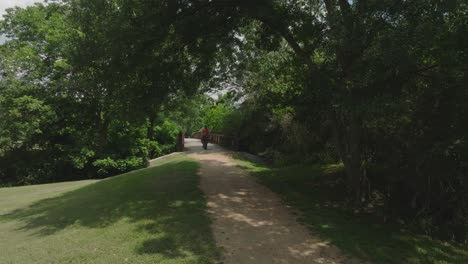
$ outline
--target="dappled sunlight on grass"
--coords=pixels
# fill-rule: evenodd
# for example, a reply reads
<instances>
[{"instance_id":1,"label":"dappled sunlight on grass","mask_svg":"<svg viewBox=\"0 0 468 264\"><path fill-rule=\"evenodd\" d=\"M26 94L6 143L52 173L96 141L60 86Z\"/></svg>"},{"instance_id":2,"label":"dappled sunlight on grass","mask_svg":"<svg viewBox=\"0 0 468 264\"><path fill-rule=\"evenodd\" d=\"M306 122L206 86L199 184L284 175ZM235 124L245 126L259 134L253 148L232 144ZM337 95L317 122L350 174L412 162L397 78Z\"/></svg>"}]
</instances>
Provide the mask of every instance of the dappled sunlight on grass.
<instances>
[{"instance_id":1,"label":"dappled sunlight on grass","mask_svg":"<svg viewBox=\"0 0 468 264\"><path fill-rule=\"evenodd\" d=\"M66 262L72 260L81 263L120 263L124 262L155 263L212 263L217 261L219 254L211 235L210 221L205 212L206 203L201 192L198 188L197 163L182 156L167 162L163 162L157 167L139 170L84 186L72 191L31 202L26 206L20 205L0 214L0 230L5 239L11 240L11 244L1 245L9 261L16 263L28 263L32 261L49 262L39 256L41 251L54 252L51 262ZM16 251L14 242L28 236L28 243L23 243L24 251ZM88 254L89 247L98 253ZM9 198L0 191L0 197L5 199ZM77 248L73 241L82 241ZM28 256L36 256L37 260L30 260ZM19 194L23 191L19 188L15 191Z\"/></svg>"}]
</instances>

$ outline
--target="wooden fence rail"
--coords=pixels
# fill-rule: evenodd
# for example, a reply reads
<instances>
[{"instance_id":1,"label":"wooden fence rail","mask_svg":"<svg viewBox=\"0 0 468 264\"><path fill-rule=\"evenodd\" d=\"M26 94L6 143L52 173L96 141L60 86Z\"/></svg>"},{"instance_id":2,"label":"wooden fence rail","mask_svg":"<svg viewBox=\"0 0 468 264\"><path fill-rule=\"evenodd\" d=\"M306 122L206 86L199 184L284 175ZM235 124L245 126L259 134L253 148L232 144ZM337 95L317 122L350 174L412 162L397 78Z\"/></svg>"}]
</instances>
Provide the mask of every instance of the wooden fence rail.
<instances>
[{"instance_id":1,"label":"wooden fence rail","mask_svg":"<svg viewBox=\"0 0 468 264\"><path fill-rule=\"evenodd\" d=\"M213 132L209 134L209 142L215 144L230 148L234 148L234 150L237 146L236 142L234 138L228 137L221 133ZM201 139L201 132L196 132L192 134L192 138Z\"/></svg>"}]
</instances>

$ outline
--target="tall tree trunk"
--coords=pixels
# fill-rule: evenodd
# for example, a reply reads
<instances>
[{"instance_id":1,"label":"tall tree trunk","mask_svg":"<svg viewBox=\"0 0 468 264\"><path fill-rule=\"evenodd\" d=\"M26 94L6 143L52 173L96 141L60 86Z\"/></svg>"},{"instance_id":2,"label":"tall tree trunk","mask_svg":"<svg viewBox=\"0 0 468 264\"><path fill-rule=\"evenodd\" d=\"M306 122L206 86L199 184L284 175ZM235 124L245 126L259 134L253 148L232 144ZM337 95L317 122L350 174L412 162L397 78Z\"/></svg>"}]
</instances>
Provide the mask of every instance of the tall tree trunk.
<instances>
[{"instance_id":1,"label":"tall tree trunk","mask_svg":"<svg viewBox=\"0 0 468 264\"><path fill-rule=\"evenodd\" d=\"M97 142L98 150L102 151L107 143L108 139L108 130L110 123L110 119L106 118L104 113L100 111L97 111L96 114L95 120L95 124L97 132Z\"/></svg>"},{"instance_id":2,"label":"tall tree trunk","mask_svg":"<svg viewBox=\"0 0 468 264\"><path fill-rule=\"evenodd\" d=\"M344 164L347 179L348 189L351 195L354 204L359 205L361 201L362 187L361 189L362 173L361 169L362 159L362 122L358 115L351 111L342 111L346 109L335 111L333 119L335 139L339 154ZM350 75L350 67L359 55L362 50L349 51L355 42L360 40L362 36L358 35L360 31L356 31L356 25L357 18L352 11L351 4L346 0L324 0L325 5L327 12L327 19L329 26L332 30L332 37L341 40L343 36L347 38L345 43L337 46L335 53L338 65L342 69L343 75L341 82L337 82L343 84ZM310 51L306 52L288 28L279 21L271 18L275 15L267 10L269 6L264 6L263 12L252 13L252 16L258 19L275 30L284 38L295 53L308 67L309 71L309 75L317 84L321 83L320 67L312 60ZM350 92L342 86L340 90L344 93ZM345 32L344 36L341 32Z\"/></svg>"},{"instance_id":3,"label":"tall tree trunk","mask_svg":"<svg viewBox=\"0 0 468 264\"><path fill-rule=\"evenodd\" d=\"M156 119L156 115L153 113L149 115L149 126L147 130L147 136L148 140L153 141L154 139L154 130ZM148 158L153 158L155 154L155 150L154 149L150 149L150 150L148 153Z\"/></svg>"},{"instance_id":4,"label":"tall tree trunk","mask_svg":"<svg viewBox=\"0 0 468 264\"><path fill-rule=\"evenodd\" d=\"M351 196L354 206L359 206L361 202L362 188L361 189L362 173L361 169L362 157L362 121L356 114L351 111L336 110L338 111L334 111L333 121L334 135L339 154L344 166L347 179L347 185L348 191Z\"/></svg>"},{"instance_id":5,"label":"tall tree trunk","mask_svg":"<svg viewBox=\"0 0 468 264\"><path fill-rule=\"evenodd\" d=\"M110 122L107 118L102 121L102 125L99 131L99 135L100 141L101 146L105 146L107 144L108 140L108 131Z\"/></svg>"}]
</instances>

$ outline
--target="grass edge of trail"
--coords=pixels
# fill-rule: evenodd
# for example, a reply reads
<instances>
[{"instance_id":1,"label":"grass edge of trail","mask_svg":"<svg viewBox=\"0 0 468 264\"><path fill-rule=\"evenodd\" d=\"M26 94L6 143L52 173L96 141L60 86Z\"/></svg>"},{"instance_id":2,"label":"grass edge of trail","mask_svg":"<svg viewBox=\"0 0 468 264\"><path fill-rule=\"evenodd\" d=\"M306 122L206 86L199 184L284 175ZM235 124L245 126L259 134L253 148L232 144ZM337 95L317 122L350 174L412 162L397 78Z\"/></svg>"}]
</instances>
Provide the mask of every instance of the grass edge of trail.
<instances>
[{"instance_id":1,"label":"grass edge of trail","mask_svg":"<svg viewBox=\"0 0 468 264\"><path fill-rule=\"evenodd\" d=\"M309 228L314 234L318 234L321 238L334 244L346 254L375 264L398 264L402 263L419 264L433 263L438 264L457 264L468 263L468 248L446 242L435 240L400 229L398 225L378 223L372 215L354 214L348 210L342 208L333 201L333 196L345 190L334 187L332 181L326 178L336 177L337 172L343 168L338 165L328 165L306 164L275 168L269 167L247 159L239 155L232 155L237 165L246 170L261 184L267 187L276 193L289 205L300 212L298 220Z\"/></svg>"},{"instance_id":2,"label":"grass edge of trail","mask_svg":"<svg viewBox=\"0 0 468 264\"><path fill-rule=\"evenodd\" d=\"M0 228L3 237L0 241L2 252L11 255L0 258L0 263L60 263L66 262L75 263L169 263L173 264L184 263L218 263L220 259L220 249L216 246L211 229L211 222L206 209L206 199L200 188L199 163L182 153L169 158L152 167L134 171L83 186L71 191L49 194L38 186L39 191L43 193L40 199L34 196L27 206L20 206L0 214ZM12 191L20 196L23 188L14 186L15 190L3 189L4 193ZM55 184L49 184L43 188L53 188ZM26 188L31 196L31 188Z\"/></svg>"}]
</instances>

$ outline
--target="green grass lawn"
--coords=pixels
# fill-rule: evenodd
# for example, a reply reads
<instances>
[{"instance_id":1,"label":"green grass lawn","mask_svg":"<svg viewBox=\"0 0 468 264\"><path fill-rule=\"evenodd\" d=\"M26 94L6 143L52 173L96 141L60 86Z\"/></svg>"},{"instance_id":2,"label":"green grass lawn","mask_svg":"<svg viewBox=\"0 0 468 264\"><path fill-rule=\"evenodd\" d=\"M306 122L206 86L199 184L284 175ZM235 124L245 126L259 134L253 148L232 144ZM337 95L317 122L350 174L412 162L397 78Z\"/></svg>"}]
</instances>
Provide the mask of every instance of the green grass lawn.
<instances>
[{"instance_id":1,"label":"green grass lawn","mask_svg":"<svg viewBox=\"0 0 468 264\"><path fill-rule=\"evenodd\" d=\"M198 164L184 155L179 155L163 161L156 167L135 171L101 181L82 181L0 189L0 263L178 263L217 263L219 259L219 251L214 242L210 228L210 221L205 212L206 202L202 193L198 187L199 179L197 175Z\"/></svg>"},{"instance_id":2,"label":"green grass lawn","mask_svg":"<svg viewBox=\"0 0 468 264\"><path fill-rule=\"evenodd\" d=\"M413 234L407 231L402 231L398 225L384 224L371 215L356 215L340 206L340 198L345 193L344 186L337 181L340 177L338 172L343 168L339 165L324 166L314 165L301 165L284 168L269 168L243 160L237 160L240 166L250 171L260 182L281 195L286 202L296 208L302 213L300 220L310 227L313 231L340 248L346 253L364 260L369 260L374 263L410 264L449 263L468 264L468 249L463 247L430 239L426 237Z\"/></svg>"}]
</instances>

